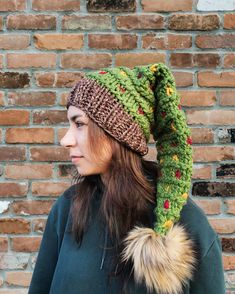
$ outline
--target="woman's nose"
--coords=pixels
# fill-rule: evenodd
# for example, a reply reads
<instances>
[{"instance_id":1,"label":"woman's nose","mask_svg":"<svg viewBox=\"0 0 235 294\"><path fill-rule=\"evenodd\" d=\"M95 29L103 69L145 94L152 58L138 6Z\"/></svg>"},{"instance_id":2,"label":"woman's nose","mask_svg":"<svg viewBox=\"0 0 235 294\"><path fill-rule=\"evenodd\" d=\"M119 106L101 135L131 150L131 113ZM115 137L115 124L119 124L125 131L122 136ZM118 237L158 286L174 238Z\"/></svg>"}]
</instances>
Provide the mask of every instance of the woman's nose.
<instances>
[{"instance_id":1,"label":"woman's nose","mask_svg":"<svg viewBox=\"0 0 235 294\"><path fill-rule=\"evenodd\" d=\"M70 130L68 130L64 136L60 141L61 146L66 147L71 147L75 145L76 143L76 141Z\"/></svg>"}]
</instances>

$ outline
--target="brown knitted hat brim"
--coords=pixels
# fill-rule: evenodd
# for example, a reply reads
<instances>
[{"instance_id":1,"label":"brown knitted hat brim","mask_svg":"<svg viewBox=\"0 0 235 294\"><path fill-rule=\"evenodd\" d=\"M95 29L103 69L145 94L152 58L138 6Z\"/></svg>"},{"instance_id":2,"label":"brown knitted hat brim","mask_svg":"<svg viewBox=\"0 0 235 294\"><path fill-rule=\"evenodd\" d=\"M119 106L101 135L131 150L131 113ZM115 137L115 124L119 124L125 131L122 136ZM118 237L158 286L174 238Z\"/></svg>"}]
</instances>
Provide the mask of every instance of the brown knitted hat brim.
<instances>
[{"instance_id":1,"label":"brown knitted hat brim","mask_svg":"<svg viewBox=\"0 0 235 294\"><path fill-rule=\"evenodd\" d=\"M124 144L141 155L147 154L148 150L146 139L142 130L129 114L125 112L122 106L117 102L115 98L104 86L100 85L94 80L85 77L78 82L70 93L67 102L67 109L71 104L85 112L87 116L97 123L104 130L118 141Z\"/></svg>"}]
</instances>

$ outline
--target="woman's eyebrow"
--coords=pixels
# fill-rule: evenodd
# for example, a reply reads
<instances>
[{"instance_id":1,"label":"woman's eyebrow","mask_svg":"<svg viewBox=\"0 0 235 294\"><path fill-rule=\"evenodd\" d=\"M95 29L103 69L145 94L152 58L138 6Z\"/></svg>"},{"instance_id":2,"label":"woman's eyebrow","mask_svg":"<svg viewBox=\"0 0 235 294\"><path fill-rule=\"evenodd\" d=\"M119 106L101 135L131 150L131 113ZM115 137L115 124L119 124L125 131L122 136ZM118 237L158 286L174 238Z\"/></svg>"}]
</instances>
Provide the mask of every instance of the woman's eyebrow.
<instances>
[{"instance_id":1,"label":"woman's eyebrow","mask_svg":"<svg viewBox=\"0 0 235 294\"><path fill-rule=\"evenodd\" d=\"M86 118L82 115L79 114L72 116L70 119L73 123L76 119L76 118L80 117L78 118ZM69 120L69 118L67 119Z\"/></svg>"}]
</instances>

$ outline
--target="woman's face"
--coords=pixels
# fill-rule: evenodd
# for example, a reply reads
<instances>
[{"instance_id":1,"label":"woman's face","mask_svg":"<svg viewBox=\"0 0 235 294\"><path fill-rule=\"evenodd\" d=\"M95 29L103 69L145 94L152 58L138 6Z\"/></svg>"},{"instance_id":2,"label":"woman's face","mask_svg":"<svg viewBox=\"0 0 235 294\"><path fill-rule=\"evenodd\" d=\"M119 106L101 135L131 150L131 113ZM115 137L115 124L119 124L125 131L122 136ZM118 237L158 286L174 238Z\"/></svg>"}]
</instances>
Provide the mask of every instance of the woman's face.
<instances>
[{"instance_id":1,"label":"woman's face","mask_svg":"<svg viewBox=\"0 0 235 294\"><path fill-rule=\"evenodd\" d=\"M83 176L95 174L104 174L107 170L112 154L111 154L111 146L104 142L102 146L96 146L99 150L101 157L102 161L100 160L94 159L94 156L92 156L92 151L89 150L88 127L89 118L83 111L78 108L74 106L69 106L67 114L70 125L68 130L63 138L61 139L60 144L65 147L70 149L70 156L72 161L76 166L78 173ZM75 155L75 158L71 157Z\"/></svg>"}]
</instances>

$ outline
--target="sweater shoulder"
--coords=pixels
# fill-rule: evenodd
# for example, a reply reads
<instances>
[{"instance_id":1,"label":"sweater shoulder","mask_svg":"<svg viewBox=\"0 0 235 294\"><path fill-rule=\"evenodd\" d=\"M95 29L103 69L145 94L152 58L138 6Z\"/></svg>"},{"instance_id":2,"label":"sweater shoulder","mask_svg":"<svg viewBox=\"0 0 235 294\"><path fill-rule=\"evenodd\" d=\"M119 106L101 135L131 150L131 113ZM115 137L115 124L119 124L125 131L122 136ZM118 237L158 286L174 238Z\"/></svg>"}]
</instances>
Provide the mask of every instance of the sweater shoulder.
<instances>
[{"instance_id":1,"label":"sweater shoulder","mask_svg":"<svg viewBox=\"0 0 235 294\"><path fill-rule=\"evenodd\" d=\"M72 185L63 192L57 199L53 205L50 212L50 217L54 219L53 220L56 226L57 233L60 234L60 232L64 232L65 230L66 225L68 221L71 205L73 196L76 191L75 189L75 185Z\"/></svg>"},{"instance_id":2,"label":"sweater shoulder","mask_svg":"<svg viewBox=\"0 0 235 294\"><path fill-rule=\"evenodd\" d=\"M186 203L182 209L180 218L179 222L183 225L189 234L191 239L195 242L197 247L201 249L199 253L201 258L205 256L215 240L218 238L218 234L216 232L212 227L209 222L207 217L203 210L194 202L192 198L189 197Z\"/></svg>"}]
</instances>

